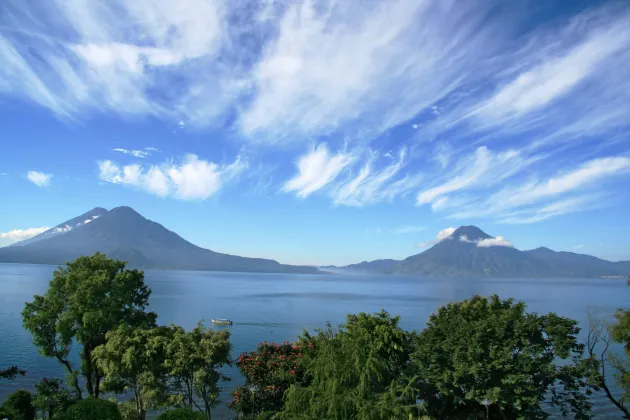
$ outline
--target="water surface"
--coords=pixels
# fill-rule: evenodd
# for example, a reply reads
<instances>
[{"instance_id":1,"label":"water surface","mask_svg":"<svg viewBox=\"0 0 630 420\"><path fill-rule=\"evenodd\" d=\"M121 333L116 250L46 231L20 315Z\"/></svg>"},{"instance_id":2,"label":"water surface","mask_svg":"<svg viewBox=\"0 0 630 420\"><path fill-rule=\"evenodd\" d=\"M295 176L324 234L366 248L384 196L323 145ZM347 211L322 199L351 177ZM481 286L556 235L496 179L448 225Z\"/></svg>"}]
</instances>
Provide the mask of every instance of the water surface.
<instances>
[{"instance_id":1,"label":"water surface","mask_svg":"<svg viewBox=\"0 0 630 420\"><path fill-rule=\"evenodd\" d=\"M612 313L616 308L627 307L630 296L630 289L622 279L479 279L415 278L390 276L266 274L177 271L150 271L146 273L146 282L151 288L150 309L158 313L158 322L162 324L176 324L191 330L200 319L227 318L234 320L234 325L229 327L232 337L234 359L242 352L253 350L258 342L292 340L303 330L324 327L327 321L335 325L342 323L347 313L376 312L382 308L395 315L400 315L402 328L421 330L430 314L445 303L469 298L475 294L486 295L497 294L502 298L511 297L528 303L528 310L543 313L552 312L576 319L585 327L589 310L596 313ZM27 376L11 381L0 380L0 402L8 394L21 387L31 390L42 377L63 377L64 371L55 360L40 356L32 344L30 335L22 328L20 314L25 302L32 300L33 295L45 293L55 267L40 265L0 264L0 366L17 365L28 371ZM595 398L597 418L619 418L618 414L601 395ZM226 402L229 389L243 382L236 368L227 371L235 379L226 385ZM215 412L215 418L230 418L226 408L222 407Z\"/></svg>"}]
</instances>

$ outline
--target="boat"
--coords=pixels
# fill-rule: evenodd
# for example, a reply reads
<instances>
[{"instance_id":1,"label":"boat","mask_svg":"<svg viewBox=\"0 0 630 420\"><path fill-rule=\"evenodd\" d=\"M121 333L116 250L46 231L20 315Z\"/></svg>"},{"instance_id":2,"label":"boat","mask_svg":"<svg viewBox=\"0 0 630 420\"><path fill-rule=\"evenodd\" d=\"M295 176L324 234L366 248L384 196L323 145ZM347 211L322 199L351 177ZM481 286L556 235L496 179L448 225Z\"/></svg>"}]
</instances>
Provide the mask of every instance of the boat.
<instances>
[{"instance_id":1,"label":"boat","mask_svg":"<svg viewBox=\"0 0 630 420\"><path fill-rule=\"evenodd\" d=\"M233 321L226 319L213 319L211 320L213 324L226 325L232 325L233 323Z\"/></svg>"}]
</instances>

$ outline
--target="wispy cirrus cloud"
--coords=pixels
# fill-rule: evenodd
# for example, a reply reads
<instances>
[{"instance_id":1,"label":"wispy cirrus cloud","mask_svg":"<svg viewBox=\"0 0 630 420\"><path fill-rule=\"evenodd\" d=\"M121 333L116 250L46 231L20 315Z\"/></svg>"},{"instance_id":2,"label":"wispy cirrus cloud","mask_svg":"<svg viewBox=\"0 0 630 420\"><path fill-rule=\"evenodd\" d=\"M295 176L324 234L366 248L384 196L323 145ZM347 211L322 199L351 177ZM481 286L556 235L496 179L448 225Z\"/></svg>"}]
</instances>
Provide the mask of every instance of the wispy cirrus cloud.
<instances>
[{"instance_id":1,"label":"wispy cirrus cloud","mask_svg":"<svg viewBox=\"0 0 630 420\"><path fill-rule=\"evenodd\" d=\"M170 197L183 200L204 200L218 192L225 184L236 177L247 168L247 162L239 156L235 161L229 164L220 165L200 159L195 155L191 154L186 156L178 163L167 161L160 165L145 166L137 164L121 166L109 160L98 161L100 179L109 183L128 185L161 197Z\"/></svg>"},{"instance_id":2,"label":"wispy cirrus cloud","mask_svg":"<svg viewBox=\"0 0 630 420\"><path fill-rule=\"evenodd\" d=\"M325 143L321 143L304 154L300 156L297 165L297 174L283 185L282 192L295 192L298 197L305 198L311 194L321 190L331 197L334 204L338 205L358 207L395 198L409 193L421 180L420 176L400 173L408 162L408 153L405 148L401 149L395 158L388 153L381 157L379 153L373 150L360 150L331 152Z\"/></svg>"},{"instance_id":3,"label":"wispy cirrus cloud","mask_svg":"<svg viewBox=\"0 0 630 420\"><path fill-rule=\"evenodd\" d=\"M98 114L159 118L178 130L216 128L229 130L229 138L270 147L291 146L300 151L305 143L319 145L298 157L297 173L273 185L302 199L317 193L328 196L335 205L362 206L412 195L419 206L428 205L434 213L454 218L488 218L506 223L530 223L605 204L593 195L588 181L573 187L561 187L563 175L603 158L625 158L630 150L625 134L630 127L630 13L622 0L577 6L572 16L543 2L535 11L524 1L511 1L509 9L497 0L394 0L384 3L353 0L238 2L119 0L54 0L39 6L16 0L0 3L0 94L36 103L68 121ZM166 171L148 166L120 166L111 162L113 175L167 196L176 195L175 182ZM140 158L153 151L120 148L120 152ZM609 180L627 172L613 169L595 179ZM270 188L270 176L261 185Z\"/></svg>"},{"instance_id":4,"label":"wispy cirrus cloud","mask_svg":"<svg viewBox=\"0 0 630 420\"><path fill-rule=\"evenodd\" d=\"M312 147L310 151L300 157L297 163L298 173L284 184L281 191L288 192L295 192L298 197L303 198L307 197L311 194L323 188L334 180L354 159L351 155L342 152L335 154L330 153L326 144L322 143L316 147Z\"/></svg>"},{"instance_id":5,"label":"wispy cirrus cloud","mask_svg":"<svg viewBox=\"0 0 630 420\"><path fill-rule=\"evenodd\" d=\"M111 150L121 153L132 156L138 158L145 158L149 156L153 153L161 152L158 148L152 147L146 147L143 149L135 149L115 148Z\"/></svg>"},{"instance_id":6,"label":"wispy cirrus cloud","mask_svg":"<svg viewBox=\"0 0 630 420\"><path fill-rule=\"evenodd\" d=\"M448 199L453 202L433 209L435 211L445 213L447 217L455 219L494 218L500 223L521 224L538 222L560 215L602 207L610 203L606 196L606 182L630 173L630 158L621 156L594 159L586 162L571 170L548 175L543 178L524 182L520 179L513 179L499 189L492 183L481 185L483 194L471 195L465 192L466 188L473 188L472 184L460 189L460 194ZM446 177L454 175L450 172Z\"/></svg>"},{"instance_id":7,"label":"wispy cirrus cloud","mask_svg":"<svg viewBox=\"0 0 630 420\"><path fill-rule=\"evenodd\" d=\"M396 234L407 234L420 232L425 230L426 228L425 226L419 225L411 225L407 226L403 226L398 228L396 228L391 231Z\"/></svg>"},{"instance_id":8,"label":"wispy cirrus cloud","mask_svg":"<svg viewBox=\"0 0 630 420\"><path fill-rule=\"evenodd\" d=\"M37 186L41 188L48 187L51 183L53 175L37 171L29 171L26 175L29 181L30 181Z\"/></svg>"}]
</instances>

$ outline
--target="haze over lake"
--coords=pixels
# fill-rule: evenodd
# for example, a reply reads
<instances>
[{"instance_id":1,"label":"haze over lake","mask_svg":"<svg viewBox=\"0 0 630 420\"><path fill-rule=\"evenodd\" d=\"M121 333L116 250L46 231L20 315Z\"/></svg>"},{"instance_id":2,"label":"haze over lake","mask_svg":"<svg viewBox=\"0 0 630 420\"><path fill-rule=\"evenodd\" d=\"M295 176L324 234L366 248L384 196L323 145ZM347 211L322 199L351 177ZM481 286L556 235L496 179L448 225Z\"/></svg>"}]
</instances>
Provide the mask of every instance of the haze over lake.
<instances>
[{"instance_id":1,"label":"haze over lake","mask_svg":"<svg viewBox=\"0 0 630 420\"><path fill-rule=\"evenodd\" d=\"M498 294L502 299L511 297L527 302L528 310L542 313L551 312L576 319L585 329L589 310L596 313L614 312L616 308L626 307L630 297L630 288L623 279L485 279L415 278L406 277L367 275L350 275L266 274L147 270L145 274L147 284L152 290L150 310L157 312L159 324L176 324L190 330L200 319L231 318L235 324L230 328L234 358L242 352L253 350L258 342L292 340L303 330L324 327L328 320L334 325L342 323L347 313L374 312L383 308L392 314L401 316L401 326L406 329L422 329L430 314L443 304L469 298L475 294L485 295ZM32 344L30 334L22 328L20 312L33 295L45 293L55 267L42 265L0 264L0 366L16 365L27 370L27 376L0 382L0 401L19 387L30 389L43 377L63 377L64 371L55 360L40 356ZM608 401L598 399L604 407L595 410L598 418L619 418ZM225 402L229 401L228 391L241 382L236 367L227 370L234 380L226 385ZM223 404L216 412L217 418L229 418L227 410Z\"/></svg>"}]
</instances>

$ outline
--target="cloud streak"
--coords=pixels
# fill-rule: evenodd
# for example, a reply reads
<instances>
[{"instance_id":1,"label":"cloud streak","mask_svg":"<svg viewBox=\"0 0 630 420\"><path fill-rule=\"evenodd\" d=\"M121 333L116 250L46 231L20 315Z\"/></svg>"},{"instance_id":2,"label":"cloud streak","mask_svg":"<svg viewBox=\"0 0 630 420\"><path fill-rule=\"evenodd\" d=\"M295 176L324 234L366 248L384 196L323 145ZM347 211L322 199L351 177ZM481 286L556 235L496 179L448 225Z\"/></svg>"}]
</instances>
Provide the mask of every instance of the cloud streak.
<instances>
[{"instance_id":1,"label":"cloud streak","mask_svg":"<svg viewBox=\"0 0 630 420\"><path fill-rule=\"evenodd\" d=\"M343 153L331 154L328 149L327 145L322 143L299 158L297 165L298 172L295 176L285 183L281 190L284 192L295 192L298 198L306 198L311 194L323 188L334 180L354 160L351 155Z\"/></svg>"}]
</instances>

